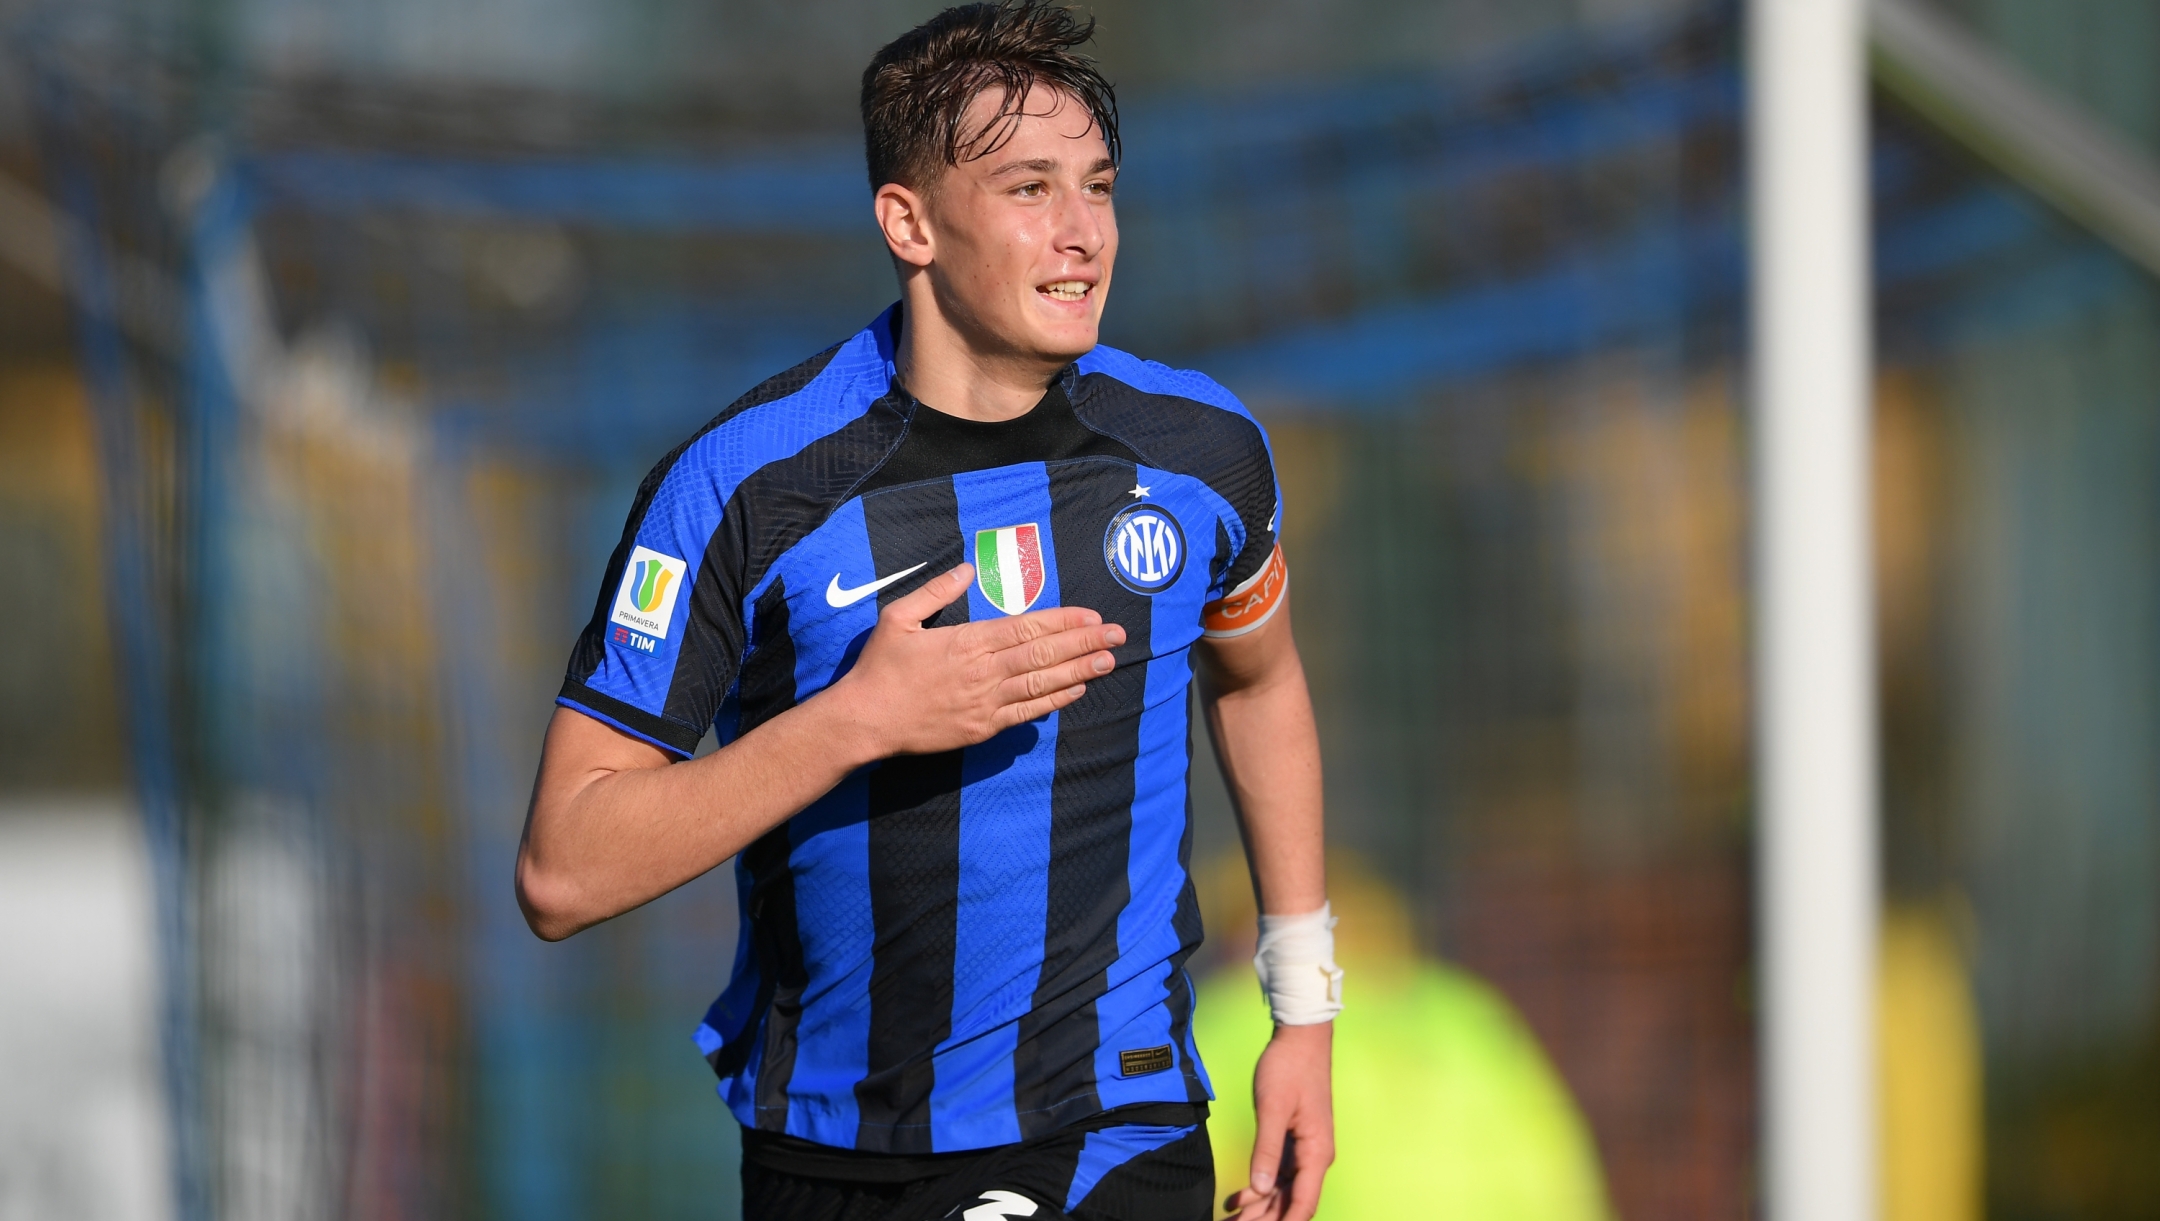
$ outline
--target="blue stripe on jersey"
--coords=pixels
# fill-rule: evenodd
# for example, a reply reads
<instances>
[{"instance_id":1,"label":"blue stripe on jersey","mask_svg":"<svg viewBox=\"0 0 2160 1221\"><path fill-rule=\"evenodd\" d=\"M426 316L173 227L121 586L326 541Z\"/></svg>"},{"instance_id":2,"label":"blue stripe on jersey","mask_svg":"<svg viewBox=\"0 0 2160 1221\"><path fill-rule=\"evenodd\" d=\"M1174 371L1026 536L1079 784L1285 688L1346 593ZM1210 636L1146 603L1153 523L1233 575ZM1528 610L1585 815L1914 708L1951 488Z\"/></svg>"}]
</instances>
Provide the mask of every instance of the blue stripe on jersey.
<instances>
[{"instance_id":1,"label":"blue stripe on jersey","mask_svg":"<svg viewBox=\"0 0 2160 1221\"><path fill-rule=\"evenodd\" d=\"M1064 1212L1072 1213L1106 1175L1138 1157L1162 1148L1195 1132L1198 1125L1179 1126L1157 1125L1119 1125L1088 1133L1085 1137L1063 1207Z\"/></svg>"},{"instance_id":2,"label":"blue stripe on jersey","mask_svg":"<svg viewBox=\"0 0 2160 1221\"><path fill-rule=\"evenodd\" d=\"M1211 1100L1216 1097L1212 1082L1198 1049L1193 1032L1193 1021L1186 1021L1184 1048L1203 1094ZM1195 1008L1197 1004L1197 991L1189 975L1181 965L1179 972L1183 992L1185 996L1192 998Z\"/></svg>"},{"instance_id":3,"label":"blue stripe on jersey","mask_svg":"<svg viewBox=\"0 0 2160 1221\"><path fill-rule=\"evenodd\" d=\"M826 1144L852 1146L859 1120L853 1085L868 1070L868 991L875 935L869 892L868 773L859 771L788 823L797 931L808 979L795 1032L796 1054L788 1082L779 1083L788 1102L785 1132ZM876 576L860 499L851 499L775 564L765 584L782 579L788 592L788 617L795 648L797 702L829 686L847 666L878 618L878 601L872 596L835 609L827 595L835 576L847 588L867 583Z\"/></svg>"},{"instance_id":4,"label":"blue stripe on jersey","mask_svg":"<svg viewBox=\"0 0 2160 1221\"><path fill-rule=\"evenodd\" d=\"M1015 727L963 752L960 830L960 867L951 1032L935 1054L931 1144L936 1151L978 1148L1022 1139L1013 1099L1018 1020L1031 1006L1042 963L1050 853L1050 801L1056 754L1057 716ZM975 532L1031 523L1037 525L1044 566L1043 588L1030 610L1059 606L1047 476L1041 463L954 475L952 479L963 540L972 559ZM969 586L970 621L981 622L1004 616L982 593L979 583Z\"/></svg>"},{"instance_id":5,"label":"blue stripe on jersey","mask_svg":"<svg viewBox=\"0 0 2160 1221\"><path fill-rule=\"evenodd\" d=\"M868 1072L868 994L875 930L869 897L868 779L865 771L858 771L789 822L790 858L798 913L816 913L816 918L796 921L808 979L796 1030L796 1057L786 1091L788 1110L785 1132L821 1143L846 1147L855 1143L859 1119L853 1085Z\"/></svg>"}]
</instances>

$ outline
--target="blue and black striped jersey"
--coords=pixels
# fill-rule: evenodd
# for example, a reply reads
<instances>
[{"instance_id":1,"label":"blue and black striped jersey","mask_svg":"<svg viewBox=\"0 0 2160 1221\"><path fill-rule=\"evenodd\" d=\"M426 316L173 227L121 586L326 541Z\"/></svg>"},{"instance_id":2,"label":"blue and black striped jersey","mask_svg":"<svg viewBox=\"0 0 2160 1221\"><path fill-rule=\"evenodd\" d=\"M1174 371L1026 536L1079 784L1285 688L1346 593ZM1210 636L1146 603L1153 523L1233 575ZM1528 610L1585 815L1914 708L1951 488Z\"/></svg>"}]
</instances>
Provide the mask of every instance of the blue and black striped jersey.
<instances>
[{"instance_id":1,"label":"blue and black striped jersey","mask_svg":"<svg viewBox=\"0 0 2160 1221\"><path fill-rule=\"evenodd\" d=\"M882 606L964 560L977 564L977 583L933 623L955 623L1059 605L1089 606L1128 631L1117 668L1066 709L959 752L893 758L861 770L739 855L736 868L744 928L732 979L696 1033L731 1110L744 1125L843 1148L900 1155L965 1150L1029 1139L1120 1105L1205 1102L1211 1094L1189 1032L1194 990L1182 966L1202 937L1188 867L1189 681L1204 614L1281 577L1274 533L1280 497L1263 431L1232 395L1207 378L1099 347L1061 373L1031 413L1000 424L964 420L923 407L893 379L897 306L854 337L752 390L658 464L640 488L589 626L578 640L559 702L686 758L710 725L725 743L824 689L851 665Z\"/></svg>"}]
</instances>

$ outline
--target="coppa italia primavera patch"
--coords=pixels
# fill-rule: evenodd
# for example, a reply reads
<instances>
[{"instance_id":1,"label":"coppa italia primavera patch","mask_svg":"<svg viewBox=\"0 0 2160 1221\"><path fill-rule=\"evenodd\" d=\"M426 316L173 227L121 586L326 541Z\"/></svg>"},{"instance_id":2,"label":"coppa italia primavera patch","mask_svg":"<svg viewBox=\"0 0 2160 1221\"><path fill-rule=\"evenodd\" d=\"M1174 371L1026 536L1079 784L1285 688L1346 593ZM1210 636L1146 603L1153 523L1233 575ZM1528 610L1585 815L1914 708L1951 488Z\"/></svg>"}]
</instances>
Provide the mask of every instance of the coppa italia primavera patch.
<instances>
[{"instance_id":1,"label":"coppa italia primavera patch","mask_svg":"<svg viewBox=\"0 0 2160 1221\"><path fill-rule=\"evenodd\" d=\"M611 622L657 639L666 639L673 611L687 566L683 559L666 555L638 545L629 557L613 608Z\"/></svg>"},{"instance_id":2,"label":"coppa italia primavera patch","mask_svg":"<svg viewBox=\"0 0 2160 1221\"><path fill-rule=\"evenodd\" d=\"M1017 615L1027 610L1041 593L1045 582L1045 570L1037 523L976 531L975 560L977 584L986 599L1006 615Z\"/></svg>"}]
</instances>

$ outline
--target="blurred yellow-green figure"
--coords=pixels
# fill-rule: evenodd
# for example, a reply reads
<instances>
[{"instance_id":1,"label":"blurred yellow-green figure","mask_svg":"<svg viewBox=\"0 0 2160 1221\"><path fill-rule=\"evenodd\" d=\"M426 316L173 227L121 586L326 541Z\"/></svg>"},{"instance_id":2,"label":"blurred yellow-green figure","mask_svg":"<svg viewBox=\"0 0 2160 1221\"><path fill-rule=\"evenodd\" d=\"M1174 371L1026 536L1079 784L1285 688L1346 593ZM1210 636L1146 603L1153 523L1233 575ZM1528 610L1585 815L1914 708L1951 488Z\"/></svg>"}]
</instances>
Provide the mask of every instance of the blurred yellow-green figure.
<instances>
[{"instance_id":1,"label":"blurred yellow-green figure","mask_svg":"<svg viewBox=\"0 0 2160 1221\"><path fill-rule=\"evenodd\" d=\"M1345 1007L1334 1036L1334 1100L1338 1157L1326 1181L1318 1221L1362 1221L1384 1217L1476 1218L1480 1221L1603 1221L1610 1216L1601 1171L1586 1123L1531 1032L1504 998L1466 972L1414 958L1399 900L1366 879L1351 894L1334 887L1342 919L1337 957L1346 970ZM1273 1026L1251 971L1233 967L1214 974L1201 984L1194 1031L1218 1097L1209 1122L1217 1169L1218 1201L1246 1181L1253 1131L1251 1072Z\"/></svg>"}]
</instances>

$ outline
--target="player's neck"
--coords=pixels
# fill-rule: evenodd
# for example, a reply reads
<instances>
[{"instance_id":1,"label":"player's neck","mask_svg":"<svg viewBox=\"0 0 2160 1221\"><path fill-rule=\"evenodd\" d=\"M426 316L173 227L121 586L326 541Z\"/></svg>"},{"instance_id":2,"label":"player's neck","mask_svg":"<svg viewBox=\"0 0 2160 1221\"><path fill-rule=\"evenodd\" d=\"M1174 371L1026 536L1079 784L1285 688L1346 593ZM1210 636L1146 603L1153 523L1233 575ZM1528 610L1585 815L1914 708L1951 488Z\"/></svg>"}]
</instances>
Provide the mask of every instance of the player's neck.
<instances>
[{"instance_id":1,"label":"player's neck","mask_svg":"<svg viewBox=\"0 0 2160 1221\"><path fill-rule=\"evenodd\" d=\"M1033 354L1008 351L984 337L976 337L946 318L926 293L908 293L895 357L899 379L917 400L945 414L986 422L1009 420L1026 414L1037 404L1064 361Z\"/></svg>"}]
</instances>

